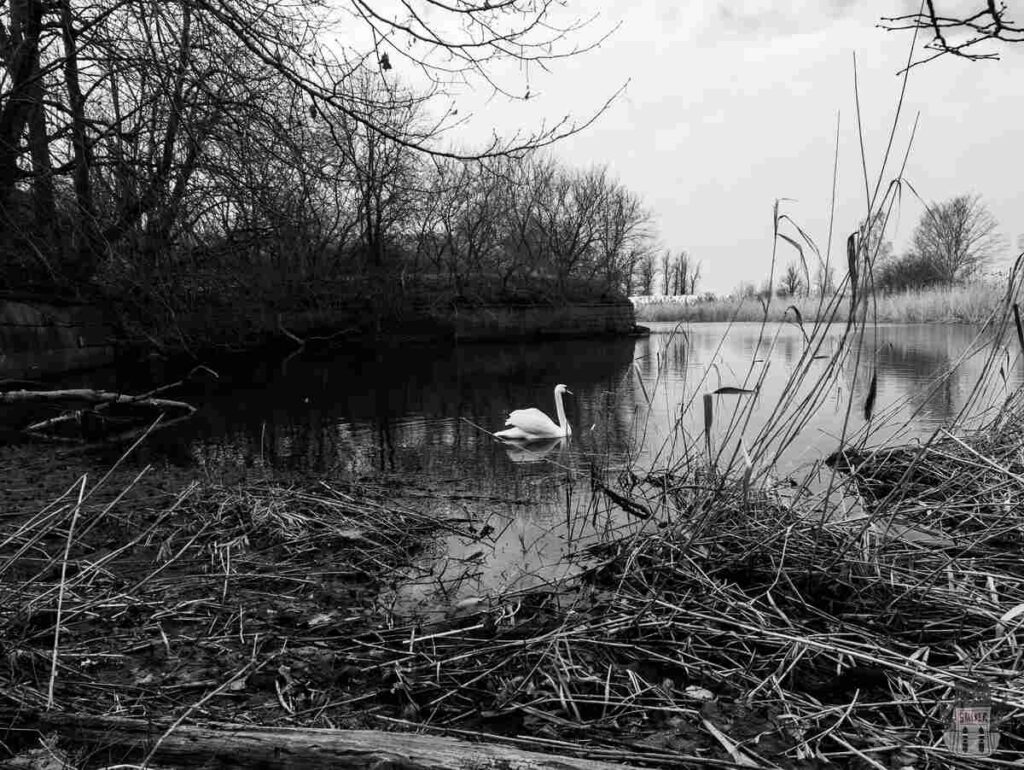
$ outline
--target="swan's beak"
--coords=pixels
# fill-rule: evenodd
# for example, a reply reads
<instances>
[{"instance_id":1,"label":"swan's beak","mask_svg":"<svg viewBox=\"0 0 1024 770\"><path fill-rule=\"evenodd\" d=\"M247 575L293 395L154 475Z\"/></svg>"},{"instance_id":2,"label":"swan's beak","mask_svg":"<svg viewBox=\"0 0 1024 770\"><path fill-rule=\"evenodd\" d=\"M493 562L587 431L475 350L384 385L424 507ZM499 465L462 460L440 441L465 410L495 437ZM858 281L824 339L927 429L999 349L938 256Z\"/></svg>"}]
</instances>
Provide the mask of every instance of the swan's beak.
<instances>
[{"instance_id":1,"label":"swan's beak","mask_svg":"<svg viewBox=\"0 0 1024 770\"><path fill-rule=\"evenodd\" d=\"M572 391L567 388L566 388L564 392L567 394L572 395L574 395Z\"/></svg>"}]
</instances>

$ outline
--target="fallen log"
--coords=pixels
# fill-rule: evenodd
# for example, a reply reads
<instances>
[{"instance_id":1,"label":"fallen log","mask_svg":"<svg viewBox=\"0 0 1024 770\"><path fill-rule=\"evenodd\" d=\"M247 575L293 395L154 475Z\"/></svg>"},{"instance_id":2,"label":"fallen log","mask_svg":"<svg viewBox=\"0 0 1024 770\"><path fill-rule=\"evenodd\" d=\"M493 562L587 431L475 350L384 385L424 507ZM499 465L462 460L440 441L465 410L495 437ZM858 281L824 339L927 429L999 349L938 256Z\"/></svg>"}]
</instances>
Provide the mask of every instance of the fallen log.
<instances>
[{"instance_id":1,"label":"fallen log","mask_svg":"<svg viewBox=\"0 0 1024 770\"><path fill-rule=\"evenodd\" d=\"M66 389L64 390L40 391L23 390L0 392L0 403L71 401L79 401L95 404L113 404L132 405L156 408L174 408L194 412L195 408L184 402L173 400L128 395L121 393L89 389Z\"/></svg>"},{"instance_id":2,"label":"fallen log","mask_svg":"<svg viewBox=\"0 0 1024 770\"><path fill-rule=\"evenodd\" d=\"M383 770L623 770L624 765L539 753L496 744L474 743L450 737L366 730L336 730L312 728L264 728L248 725L216 723L203 727L120 717L3 709L0 713L0 741L7 743L22 732L58 733L63 739L97 748L112 761L137 761L143 758L161 765L213 768L260 768L264 770L328 770L340 768L372 768Z\"/></svg>"},{"instance_id":3,"label":"fallen log","mask_svg":"<svg viewBox=\"0 0 1024 770\"><path fill-rule=\"evenodd\" d=\"M136 395L86 388L44 391L34 390L0 390L0 404L33 403L76 402L95 405L85 409L67 410L60 415L37 422L20 429L25 433L36 437L54 441L79 441L75 438L54 433L54 429L69 424L77 424L84 440L101 440L107 442L119 442L132 439L153 429L144 425L117 434L106 426L106 410L115 407L132 407L161 412L178 412L178 416L170 420L162 420L161 429L190 417L198 410L190 404L182 401L155 397L161 393L180 386L198 372L203 372L215 377L219 375L202 365L194 368L180 381L159 387L146 393Z\"/></svg>"}]
</instances>

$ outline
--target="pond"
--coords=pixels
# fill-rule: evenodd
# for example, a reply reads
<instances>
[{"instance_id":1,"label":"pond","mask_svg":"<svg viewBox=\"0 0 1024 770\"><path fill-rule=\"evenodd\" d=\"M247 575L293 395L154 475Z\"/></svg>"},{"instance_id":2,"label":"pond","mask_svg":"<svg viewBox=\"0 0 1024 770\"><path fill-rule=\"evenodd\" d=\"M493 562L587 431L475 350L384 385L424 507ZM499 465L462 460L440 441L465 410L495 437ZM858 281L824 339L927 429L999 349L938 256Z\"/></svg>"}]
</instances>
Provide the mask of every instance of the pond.
<instances>
[{"instance_id":1,"label":"pond","mask_svg":"<svg viewBox=\"0 0 1024 770\"><path fill-rule=\"evenodd\" d=\"M797 326L770 327L763 336L758 324L677 326L653 323L650 337L445 346L392 344L374 350L298 357L282 362L247 358L248 364L192 384L184 396L201 408L192 420L160 434L137 459L201 469L212 476L229 473L299 473L327 481L367 477L400 479L404 490L446 517L475 520L488 534L484 551L479 540L439 542L393 596L401 606L454 602L558 579L573 567L562 557L609 528L638 524L592 489L592 473L607 479L626 467L672 468L687 445L729 455L740 436L752 447L806 347ZM852 389L847 432L861 428L872 371L876 373L875 440L919 438L953 419L965 404L982 367L981 354L953 366L978 340L978 327L942 325L890 325L871 330L859 368L851 359L825 393L797 437L778 455L777 473L796 473L838 448ZM509 410L534 405L554 416L552 389L561 382L573 391L565 401L573 439L526 447L503 445L487 433L500 429ZM984 402L993 404L1023 379L1018 355L1011 351ZM841 337L838 327L824 341L797 396L816 390L812 383ZM752 389L761 379L757 394L712 395L713 422L710 437L705 438L704 395L724 387ZM749 420L725 439L726 425L749 406ZM935 387L938 374L953 371Z\"/></svg>"},{"instance_id":2,"label":"pond","mask_svg":"<svg viewBox=\"0 0 1024 770\"><path fill-rule=\"evenodd\" d=\"M680 448L681 430L691 444L704 442L703 395L725 387L753 389L762 377L758 394L713 397L712 452L719 452L728 423L740 409L751 409L750 422L730 436L752 443L785 389L805 347L799 328L788 325L764 331L756 324L703 324L686 327L653 323L650 337L442 346L392 346L369 351L292 359L282 364L259 362L242 371L227 372L199 397L200 414L176 432L161 437L161 447L189 454L184 460L212 470L231 466L296 470L327 478L396 473L429 484L472 488L477 493L501 498L520 497L533 478L553 473L558 464L576 469L582 464L616 467L628 461L645 468L671 466ZM873 370L877 375L872 441L919 437L949 423L966 403L983 365L983 354L960 360L969 349L986 347L977 326L933 325L882 325L870 331L859 366L850 358L799 435L778 459L778 472L789 474L837 449L853 388L847 434L865 426L863 408ZM534 405L555 417L552 388L563 382L573 391L564 401L573 432L572 440L522 447L496 443L487 432L501 429L509 410ZM826 336L799 394L813 389L842 333L838 326ZM1021 365L1015 354L1007 353L1003 376L984 403L995 403L1021 380Z\"/></svg>"}]
</instances>

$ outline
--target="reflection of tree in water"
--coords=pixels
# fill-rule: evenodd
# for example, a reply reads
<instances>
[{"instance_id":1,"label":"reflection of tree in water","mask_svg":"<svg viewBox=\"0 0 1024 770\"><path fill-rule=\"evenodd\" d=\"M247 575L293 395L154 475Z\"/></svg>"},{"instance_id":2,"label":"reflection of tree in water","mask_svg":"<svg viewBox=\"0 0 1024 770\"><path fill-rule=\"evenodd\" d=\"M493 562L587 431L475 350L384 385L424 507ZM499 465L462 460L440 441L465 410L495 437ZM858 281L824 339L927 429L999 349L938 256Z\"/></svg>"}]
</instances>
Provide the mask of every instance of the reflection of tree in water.
<instances>
[{"instance_id":1,"label":"reflection of tree in water","mask_svg":"<svg viewBox=\"0 0 1024 770\"><path fill-rule=\"evenodd\" d=\"M257 383L248 371L245 383L227 384L221 397L210 398L204 408L209 417L201 434L191 437L207 464L230 459L231 464L269 465L324 474L404 471L451 477L468 467L490 467L495 449L494 440L462 417L491 432L503 424L509 409L534 405L553 415L552 386L565 381L578 396L566 402L573 428L589 427L601 412L602 426L619 442L625 434L623 426L608 426L602 401L628 375L634 347L633 339L589 339L456 346L414 345L318 359L292 359L285 370L270 371Z\"/></svg>"},{"instance_id":2,"label":"reflection of tree in water","mask_svg":"<svg viewBox=\"0 0 1024 770\"><path fill-rule=\"evenodd\" d=\"M576 395L565 400L574 435L565 459L599 464L616 459L633 443L635 425L648 430L649 446L671 437L683 403L697 404L685 414L685 428L699 438L702 430L700 395L721 385L741 385L757 343L757 325L734 328L719 352L724 327L691 327L686 334L657 334L641 339L589 339L453 346L407 346L318 358L292 359L285 370L268 366L240 371L234 381L222 371L225 384L202 400L200 416L166 438L186 447L208 467L268 467L306 471L325 477L393 472L422 474L434 479L463 478L480 483L499 483L489 474L508 472L511 462L486 432L501 428L509 409L535 406L553 415L552 387L564 381ZM870 351L877 343L878 391L876 414L905 396L924 396L937 374L952 364L973 341L974 329L923 325L919 327L879 327L877 341L868 331L853 413L858 424L871 373ZM803 351L803 337L794 325L782 328L768 362L771 366L757 409L770 409ZM976 379L982 361L969 361L924 404L921 415L928 424L949 420L959 409ZM825 408L808 430L809 441L837 434L852 376L852 357L841 385L843 408ZM746 401L725 397L715 401L716 430ZM654 405L650 411L633 367L634 360ZM538 469L520 469L519 475L542 472ZM747 434L757 430L756 418ZM833 350L831 339L823 352Z\"/></svg>"},{"instance_id":3,"label":"reflection of tree in water","mask_svg":"<svg viewBox=\"0 0 1024 770\"><path fill-rule=\"evenodd\" d=\"M872 374L873 349L877 348L878 392L872 428L883 430L878 436L883 441L888 427L897 428L920 407L907 435L921 435L958 415L982 371L983 355L966 360L945 382L935 380L976 344L979 328L943 325L893 325L867 329L851 414L851 428L863 426L863 407ZM648 432L648 457L667 447L678 454L684 441L672 427L680 415L679 404L690 404L690 409L682 414L682 424L692 442L702 443L703 423L700 395L721 385L738 386L751 371L750 386L761 373L765 375L750 421L742 432L749 442L756 435L779 400L805 349L805 340L796 325L767 325L763 342L758 344L759 324L734 325L722 344L723 325L691 325L687 351L688 371L672 371L671 363L659 387L664 391L656 398L650 425L664 430ZM800 438L788 451L795 462L815 460L833 450L849 405L855 355L848 356L840 379L830 382L828 399L803 425ZM797 409L828 367L827 357L836 352L844 327L836 324L826 335L818 352L823 359L809 363L808 375L795 392L792 409ZM713 442L722 439L719 431L747 401L733 397L715 398ZM1021 380L1023 364L1019 363L1009 380L1010 385ZM769 369L749 365L755 353ZM715 363L713 370L703 383L699 378ZM895 415L888 414L894 404L901 406ZM934 395L922 404L931 389ZM662 361L672 362L671 354ZM773 349L769 347L777 332Z\"/></svg>"},{"instance_id":4,"label":"reflection of tree in water","mask_svg":"<svg viewBox=\"0 0 1024 770\"><path fill-rule=\"evenodd\" d=\"M938 375L947 371L952 362L944 349L927 349L904 346L897 341L891 340L881 346L874 358L878 374L879 399L883 397L883 387L888 391L887 400L891 401L908 394L915 408L920 407L921 413L930 420L945 422L955 415L955 394L957 381L966 376L966 372L961 370L952 374L939 384L937 390L933 389ZM862 377L861 395L866 394L867 384Z\"/></svg>"},{"instance_id":5,"label":"reflection of tree in water","mask_svg":"<svg viewBox=\"0 0 1024 770\"><path fill-rule=\"evenodd\" d=\"M647 382L654 382L660 373L669 372L676 376L684 372L691 363L690 343L689 334L680 327L671 333L655 333L636 341L634 361Z\"/></svg>"},{"instance_id":6,"label":"reflection of tree in water","mask_svg":"<svg viewBox=\"0 0 1024 770\"><path fill-rule=\"evenodd\" d=\"M650 335L636 341L634 352L634 363L642 376L648 380L653 380L657 373L658 359L658 347L654 342L661 335Z\"/></svg>"},{"instance_id":7,"label":"reflection of tree in water","mask_svg":"<svg viewBox=\"0 0 1024 770\"><path fill-rule=\"evenodd\" d=\"M788 335L777 339L772 351L772 358L773 362L780 361L791 367L796 365L804 353L805 343L802 338L798 338Z\"/></svg>"},{"instance_id":8,"label":"reflection of tree in water","mask_svg":"<svg viewBox=\"0 0 1024 770\"><path fill-rule=\"evenodd\" d=\"M869 355L876 338L870 330L865 336L865 353L862 357L855 398L862 404L870 383L872 365L876 366L878 385L878 404L880 408L909 397L911 410L919 410L920 417L932 425L946 423L956 416L980 373L982 361L977 357L965 361L945 379L938 380L972 345L977 330L933 324L926 325L878 327L876 355ZM852 358L847 373L852 373ZM905 407L903 414L909 414Z\"/></svg>"}]
</instances>

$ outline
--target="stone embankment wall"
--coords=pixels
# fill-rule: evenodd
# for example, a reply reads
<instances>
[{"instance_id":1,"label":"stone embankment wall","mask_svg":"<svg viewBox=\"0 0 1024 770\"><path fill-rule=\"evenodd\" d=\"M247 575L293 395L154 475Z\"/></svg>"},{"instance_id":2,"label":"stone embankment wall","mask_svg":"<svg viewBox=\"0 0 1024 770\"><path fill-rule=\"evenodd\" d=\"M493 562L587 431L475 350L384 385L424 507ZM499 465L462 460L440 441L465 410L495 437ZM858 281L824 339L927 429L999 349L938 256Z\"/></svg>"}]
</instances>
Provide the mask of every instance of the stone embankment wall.
<instances>
[{"instance_id":1,"label":"stone embankment wall","mask_svg":"<svg viewBox=\"0 0 1024 770\"><path fill-rule=\"evenodd\" d=\"M190 310L176 312L173 319L148 316L151 327L127 323L128 335L161 340L173 349L182 340L192 351L206 347L252 349L292 335L305 339L333 337L336 341L393 337L409 340L451 340L463 342L509 339L523 339L631 334L635 328L635 310L627 298L567 302L471 302L430 301L424 298L406 299L387 308L365 297L339 296L307 308L288 307L279 309L252 304L231 306L217 302L204 303Z\"/></svg>"},{"instance_id":2,"label":"stone embankment wall","mask_svg":"<svg viewBox=\"0 0 1024 770\"><path fill-rule=\"evenodd\" d=\"M8 300L0 298L0 379L24 379L46 374L98 366L111 362L114 356L113 331L100 310L94 307L77 305L59 306L41 302Z\"/></svg>"},{"instance_id":3,"label":"stone embankment wall","mask_svg":"<svg viewBox=\"0 0 1024 770\"><path fill-rule=\"evenodd\" d=\"M485 305L452 309L447 317L434 318L439 325L448 326L454 339L463 341L478 340L496 340L506 338L538 338L560 336L622 335L634 332L635 318L632 304L626 299L584 303L568 303L556 305Z\"/></svg>"},{"instance_id":4,"label":"stone embankment wall","mask_svg":"<svg viewBox=\"0 0 1024 770\"><path fill-rule=\"evenodd\" d=\"M373 315L353 302L342 307L276 311L272 308L228 308L212 304L176 315L173 326L158 324L150 330L138 324L126 323L127 344L144 348L160 337L170 351L178 347L178 340L187 340L187 349L194 352L204 348L252 349L292 335L304 338L339 333L339 340L392 335L404 339L471 341L624 335L635 332L634 306L625 297L586 302L532 303L416 304L399 308L393 316L366 324ZM0 299L0 379L18 379L103 365L114 359L115 330L100 309L87 306L58 306L41 302Z\"/></svg>"}]
</instances>

